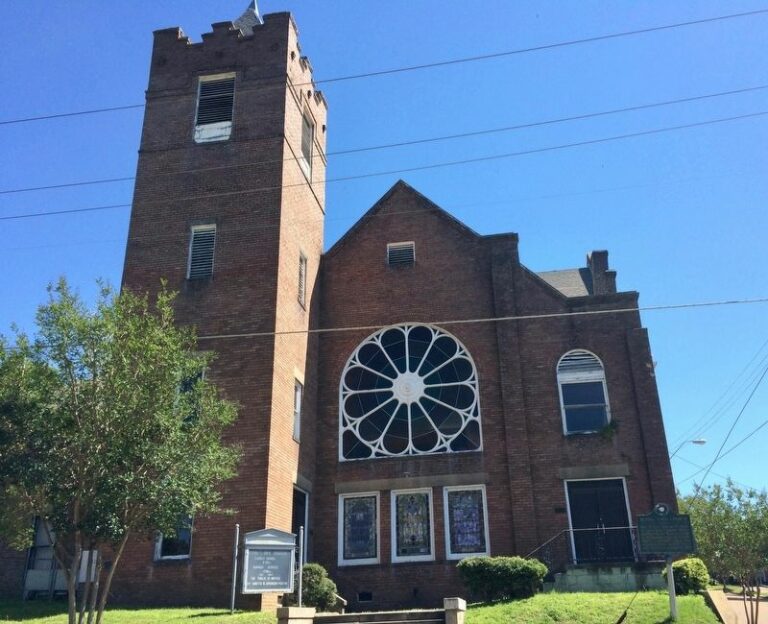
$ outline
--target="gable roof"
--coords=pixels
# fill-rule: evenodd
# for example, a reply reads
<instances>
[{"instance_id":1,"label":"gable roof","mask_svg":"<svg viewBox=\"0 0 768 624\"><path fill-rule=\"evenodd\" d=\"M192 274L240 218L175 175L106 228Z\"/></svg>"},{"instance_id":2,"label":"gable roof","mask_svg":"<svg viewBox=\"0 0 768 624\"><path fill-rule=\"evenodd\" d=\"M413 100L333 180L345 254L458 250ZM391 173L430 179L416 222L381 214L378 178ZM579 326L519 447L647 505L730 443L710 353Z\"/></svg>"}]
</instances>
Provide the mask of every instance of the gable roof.
<instances>
[{"instance_id":1,"label":"gable roof","mask_svg":"<svg viewBox=\"0 0 768 624\"><path fill-rule=\"evenodd\" d=\"M592 276L589 268L577 268L573 269L569 269L549 271L534 273L540 278L567 297L575 297L591 295L593 290L592 283Z\"/></svg>"},{"instance_id":2,"label":"gable roof","mask_svg":"<svg viewBox=\"0 0 768 624\"><path fill-rule=\"evenodd\" d=\"M476 239L482 236L459 220L401 179L400 179L342 236L323 254L329 256L335 253L359 230L378 215L385 212L391 205L392 198L398 193L402 193L416 199L422 209L433 214L446 221L449 225L465 235Z\"/></svg>"}]
</instances>

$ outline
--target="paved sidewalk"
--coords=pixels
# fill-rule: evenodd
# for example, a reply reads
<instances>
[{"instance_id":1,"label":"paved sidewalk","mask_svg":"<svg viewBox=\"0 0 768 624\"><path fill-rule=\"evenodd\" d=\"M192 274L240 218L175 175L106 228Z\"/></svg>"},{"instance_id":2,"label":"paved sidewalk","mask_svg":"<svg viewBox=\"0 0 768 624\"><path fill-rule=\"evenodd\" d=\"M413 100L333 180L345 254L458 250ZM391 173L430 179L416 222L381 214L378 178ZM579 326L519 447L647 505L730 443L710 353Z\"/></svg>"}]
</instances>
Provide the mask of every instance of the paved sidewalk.
<instances>
[{"instance_id":1,"label":"paved sidewalk","mask_svg":"<svg viewBox=\"0 0 768 624\"><path fill-rule=\"evenodd\" d=\"M721 589L709 589L708 593L725 624L747 624L747 620L744 608L742 596L730 594L724 594ZM768 598L761 598L758 624L768 624Z\"/></svg>"}]
</instances>

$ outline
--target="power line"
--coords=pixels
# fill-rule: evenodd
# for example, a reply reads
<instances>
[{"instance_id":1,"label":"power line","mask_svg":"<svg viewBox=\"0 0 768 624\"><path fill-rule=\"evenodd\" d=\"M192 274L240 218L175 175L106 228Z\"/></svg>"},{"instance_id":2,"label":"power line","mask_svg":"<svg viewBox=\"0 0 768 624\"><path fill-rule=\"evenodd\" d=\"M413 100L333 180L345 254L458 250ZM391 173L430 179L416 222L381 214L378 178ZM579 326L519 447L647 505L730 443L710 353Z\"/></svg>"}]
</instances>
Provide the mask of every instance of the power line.
<instances>
[{"instance_id":1,"label":"power line","mask_svg":"<svg viewBox=\"0 0 768 624\"><path fill-rule=\"evenodd\" d=\"M395 142L391 143L336 150L326 153L326 157L340 156L445 141L488 135L588 119L660 107L758 91L768 89L767 84L724 91L612 109L495 128ZM34 187L0 190L0 194L10 194L88 185L120 182L134 180L135 176L101 179ZM292 161L295 158L281 158L229 165L223 165L166 172L156 172L155 175L176 175L223 170L242 167ZM322 154L314 154L312 158L318 160L322 158Z\"/></svg>"},{"instance_id":2,"label":"power line","mask_svg":"<svg viewBox=\"0 0 768 624\"><path fill-rule=\"evenodd\" d=\"M663 310L699 308L732 305L768 303L768 296L750 299L732 300L724 300L709 302L700 302L677 304L665 304L653 306L643 306L628 308L607 309L563 312L540 314L474 318L433 321L406 321L410 323L422 323L441 326L511 321L521 321L547 319L581 316L589 316ZM206 340L238 338L251 338L334 333L339 333L380 330L386 327L381 325L354 326L293 330L250 332L231 334L223 334L198 336L197 340Z\"/></svg>"},{"instance_id":3,"label":"power line","mask_svg":"<svg viewBox=\"0 0 768 624\"><path fill-rule=\"evenodd\" d=\"M63 210L47 212L43 212L15 215L4 216L0 217L0 221L11 220L15 220L38 217L43 217L56 215L69 214L100 211L121 208L130 208L132 204L117 204L115 205L111 205Z\"/></svg>"},{"instance_id":4,"label":"power line","mask_svg":"<svg viewBox=\"0 0 768 624\"><path fill-rule=\"evenodd\" d=\"M311 86L319 84L327 84L402 73L494 59L530 53L627 37L715 22L759 15L768 13L768 9L759 9L753 11L731 14L625 31L522 48L481 55L470 56L429 63L420 64L315 80L303 83L298 83L294 86ZM77 116L141 108L144 104L129 105L53 114L6 120L0 120L0 125L6 125Z\"/></svg>"},{"instance_id":5,"label":"power line","mask_svg":"<svg viewBox=\"0 0 768 624\"><path fill-rule=\"evenodd\" d=\"M734 480L731 477L712 471L712 474L722 479L730 479L735 483L745 488L749 489L751 487L747 485ZM691 461L679 455L674 459L680 460L694 467L704 470L706 467Z\"/></svg>"},{"instance_id":6,"label":"power line","mask_svg":"<svg viewBox=\"0 0 768 624\"><path fill-rule=\"evenodd\" d=\"M629 190L640 188L654 188L687 183L699 180L712 180L714 176L682 178L655 184L638 184L570 192L482 202L473 202L469 204L451 204L440 207L446 210L483 206L535 201L539 200ZM60 215L73 213L106 210L116 208L130 208L132 204L119 204L86 208L0 217L0 220L9 220ZM285 223L294 226L308 225L321 222L342 221L350 219L359 220L362 216L358 213L332 217L324 216L319 218L290 221ZM178 240L178 234L162 236L157 235L134 237L130 240L139 241L153 240L157 242ZM388 218L393 216L413 214L420 212L413 210L399 210L378 214L368 214L365 218ZM283 227L281 223L269 224L261 223L256 227L244 227L238 228L238 233L249 233L257 230L261 232L265 229ZM72 246L72 244L60 245L42 245L8 248L4 251L16 251L65 246ZM115 239L100 239L88 241L82 241L77 244L96 244L122 242ZM739 175L764 175L760 172L732 172L723 176L714 177L729 177Z\"/></svg>"},{"instance_id":7,"label":"power line","mask_svg":"<svg viewBox=\"0 0 768 624\"><path fill-rule=\"evenodd\" d=\"M763 350L768 344L768 338L760 347L750 360L731 382L725 390L705 413L679 436L676 439L680 441L669 458L674 458L687 442L689 437L699 437L716 421L718 416L733 403L738 395L734 396L732 400L716 409L729 393L736 385L741 377L747 372L754 361L758 359ZM768 358L767 354L758 364L758 370ZM751 380L747 385L748 388L751 384ZM710 418L710 413L714 411L714 413Z\"/></svg>"},{"instance_id":8,"label":"power line","mask_svg":"<svg viewBox=\"0 0 768 624\"><path fill-rule=\"evenodd\" d=\"M768 354L766 354L755 368L753 372L747 380L743 388L738 394L733 396L730 400L711 416L707 422L697 432L696 437L701 437L717 423L725 412L737 403L741 396L747 393L760 375L762 368L768 361Z\"/></svg>"},{"instance_id":9,"label":"power line","mask_svg":"<svg viewBox=\"0 0 768 624\"><path fill-rule=\"evenodd\" d=\"M723 453L723 449L733 432L735 427L763 381L768 373L768 365L764 370L741 409L736 417L718 450L717 454L710 464L706 468L706 472L699 482L698 487L702 487L713 466L721 459L745 442L765 426L768 425L768 420L764 422L736 444ZM681 483L685 482L693 478L700 473L703 469L679 482Z\"/></svg>"},{"instance_id":10,"label":"power line","mask_svg":"<svg viewBox=\"0 0 768 624\"><path fill-rule=\"evenodd\" d=\"M6 125L61 118L117 111L141 108L144 108L145 104L135 104L112 107L102 108L80 111L22 118L0 121L0 125Z\"/></svg>"},{"instance_id":11,"label":"power line","mask_svg":"<svg viewBox=\"0 0 768 624\"><path fill-rule=\"evenodd\" d=\"M437 62L421 64L325 79L315 80L314 84L324 84L400 73L446 66L487 60L541 51L614 39L624 37L645 34L678 28L768 13L768 9L760 9L753 11L688 21L615 33L534 46L489 54L466 57ZM313 84L312 82L308 82L296 86L307 86Z\"/></svg>"},{"instance_id":12,"label":"power line","mask_svg":"<svg viewBox=\"0 0 768 624\"><path fill-rule=\"evenodd\" d=\"M654 129L558 145L480 157L430 164L398 169L331 178L325 179L326 183L344 182L362 179L428 170L507 159L516 157L604 143L682 130L759 117L768 115L768 110L759 112ZM298 183L266 187L255 187L248 189L182 197L160 200L154 200L150 203L163 203L173 201L183 201L240 195L259 192L273 191L307 185L307 181ZM13 192L21 192L22 188L15 191L5 191L6 193ZM57 188L62 185L56 185L48 188ZM46 187L39 187L33 190L39 190ZM84 182L76 185L83 185L88 184Z\"/></svg>"}]
</instances>

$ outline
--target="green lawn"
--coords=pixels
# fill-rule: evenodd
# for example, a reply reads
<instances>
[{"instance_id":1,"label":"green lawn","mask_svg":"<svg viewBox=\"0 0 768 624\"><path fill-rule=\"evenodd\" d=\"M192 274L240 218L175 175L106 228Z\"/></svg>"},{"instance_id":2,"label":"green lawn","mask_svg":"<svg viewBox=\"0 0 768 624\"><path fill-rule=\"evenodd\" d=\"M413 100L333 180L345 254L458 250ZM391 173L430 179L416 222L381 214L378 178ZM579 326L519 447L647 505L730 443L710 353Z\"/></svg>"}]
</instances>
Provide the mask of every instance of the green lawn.
<instances>
[{"instance_id":1,"label":"green lawn","mask_svg":"<svg viewBox=\"0 0 768 624\"><path fill-rule=\"evenodd\" d=\"M529 599L491 605L472 605L468 610L466 624L614 624L632 599L633 593L546 593ZM635 599L625 620L625 624L661 624L668 621L669 609L668 595L663 592L642 592ZM701 596L680 596L678 600L679 624L718 624L718 619L705 603Z\"/></svg>"},{"instance_id":2,"label":"green lawn","mask_svg":"<svg viewBox=\"0 0 768 624\"><path fill-rule=\"evenodd\" d=\"M235 616L230 616L229 611L218 609L169 608L165 609L116 609L112 610L108 609L104 616L103 624L179 624L183 622L187 624L275 624L276 619L273 615L253 612L236 612ZM66 606L63 602L32 601L24 603L16 601L0 601L0 622L22 622L26 624L67 624Z\"/></svg>"},{"instance_id":3,"label":"green lawn","mask_svg":"<svg viewBox=\"0 0 768 624\"><path fill-rule=\"evenodd\" d=\"M614 624L632 599L633 593L594 594L590 593L538 594L530 599L490 605L470 605L466 620L466 624ZM167 623L206 624L275 624L274 615L239 611L233 618L226 610L175 608L171 609L110 609L105 615L104 624L163 624ZM66 624L65 605L60 602L35 601L24 603L16 601L0 601L0 622L22 622L26 624ZM637 596L625 620L626 624L661 624L668 621L668 596L662 592L643 592ZM701 596L683 596L678 598L680 615L679 624L718 624L718 620L708 608Z\"/></svg>"}]
</instances>

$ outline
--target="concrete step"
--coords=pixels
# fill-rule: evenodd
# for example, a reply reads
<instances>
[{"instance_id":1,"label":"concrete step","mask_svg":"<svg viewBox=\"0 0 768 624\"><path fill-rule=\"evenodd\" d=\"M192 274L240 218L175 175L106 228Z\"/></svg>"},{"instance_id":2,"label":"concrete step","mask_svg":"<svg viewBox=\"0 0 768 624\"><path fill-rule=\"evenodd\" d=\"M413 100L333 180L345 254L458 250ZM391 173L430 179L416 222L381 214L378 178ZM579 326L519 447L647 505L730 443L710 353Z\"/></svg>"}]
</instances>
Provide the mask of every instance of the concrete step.
<instances>
[{"instance_id":1,"label":"concrete step","mask_svg":"<svg viewBox=\"0 0 768 624\"><path fill-rule=\"evenodd\" d=\"M315 615L314 624L431 624L445 624L445 612L441 609L433 610L401 611L348 613L344 614L327 614Z\"/></svg>"}]
</instances>

